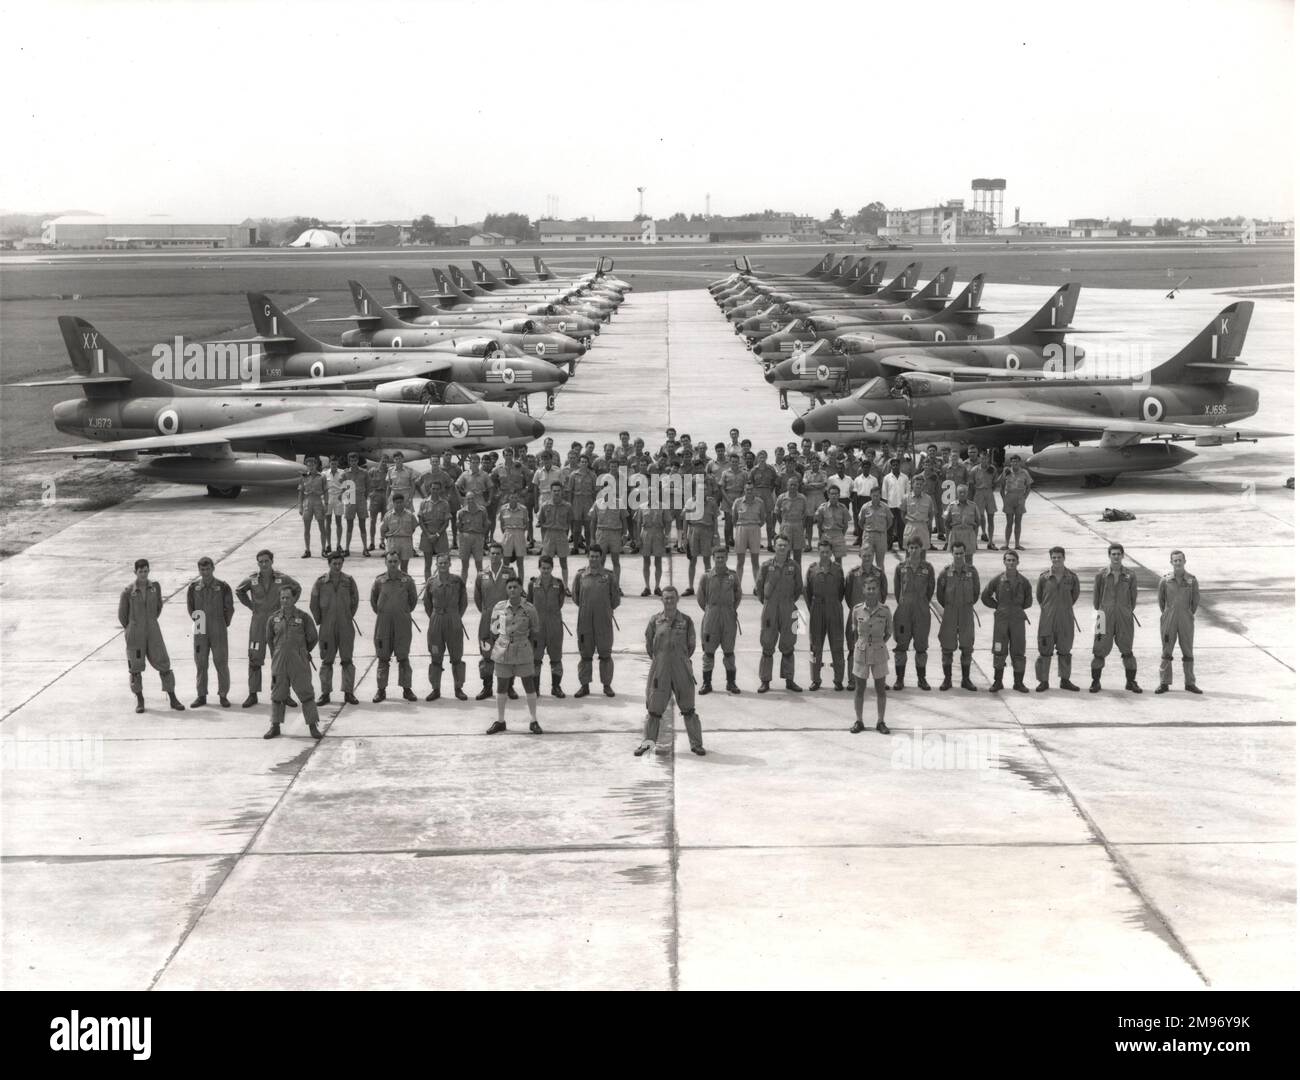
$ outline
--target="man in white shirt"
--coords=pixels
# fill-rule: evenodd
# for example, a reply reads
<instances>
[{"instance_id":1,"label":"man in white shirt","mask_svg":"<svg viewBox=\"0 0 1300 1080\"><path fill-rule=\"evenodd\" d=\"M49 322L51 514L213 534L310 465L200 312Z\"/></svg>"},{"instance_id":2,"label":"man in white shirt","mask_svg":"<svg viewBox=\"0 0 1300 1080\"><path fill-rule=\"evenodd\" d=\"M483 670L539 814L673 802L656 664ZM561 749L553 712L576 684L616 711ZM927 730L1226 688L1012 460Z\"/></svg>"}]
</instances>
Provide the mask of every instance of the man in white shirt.
<instances>
[{"instance_id":1,"label":"man in white shirt","mask_svg":"<svg viewBox=\"0 0 1300 1080\"><path fill-rule=\"evenodd\" d=\"M909 478L901 473L899 460L895 458L890 461L890 468L881 481L882 497L891 512L894 522L889 537L890 549L896 544L901 548L903 532L903 503L911 489Z\"/></svg>"}]
</instances>

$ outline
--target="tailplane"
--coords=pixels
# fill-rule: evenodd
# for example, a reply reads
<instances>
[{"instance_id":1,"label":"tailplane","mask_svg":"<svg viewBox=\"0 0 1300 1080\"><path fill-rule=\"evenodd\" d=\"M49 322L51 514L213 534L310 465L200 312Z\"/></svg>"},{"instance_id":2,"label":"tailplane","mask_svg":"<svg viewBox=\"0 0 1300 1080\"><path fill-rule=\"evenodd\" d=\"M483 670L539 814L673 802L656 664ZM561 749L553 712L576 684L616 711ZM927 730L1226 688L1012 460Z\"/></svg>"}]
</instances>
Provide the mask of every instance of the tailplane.
<instances>
[{"instance_id":1,"label":"tailplane","mask_svg":"<svg viewBox=\"0 0 1300 1080\"><path fill-rule=\"evenodd\" d=\"M74 375L60 379L31 380L10 384L25 387L66 386L81 388L86 398L93 400L119 398L135 394L167 394L171 390L132 362L89 322L76 316L59 316L58 322Z\"/></svg>"},{"instance_id":2,"label":"tailplane","mask_svg":"<svg viewBox=\"0 0 1300 1080\"><path fill-rule=\"evenodd\" d=\"M1010 345L1037 347L1063 344L1065 334L1072 331L1072 323L1080 292L1080 284L1070 283L1058 289L1039 311L1021 326L1005 336L1004 343Z\"/></svg>"},{"instance_id":3,"label":"tailplane","mask_svg":"<svg viewBox=\"0 0 1300 1080\"><path fill-rule=\"evenodd\" d=\"M874 295L880 298L898 302L904 301L913 295L922 264L916 263L910 263L889 283L881 289Z\"/></svg>"},{"instance_id":4,"label":"tailplane","mask_svg":"<svg viewBox=\"0 0 1300 1080\"><path fill-rule=\"evenodd\" d=\"M1148 375L1151 382L1157 384L1221 385L1228 383L1233 370L1266 370L1235 362L1242 350L1254 307L1253 301L1237 301L1225 308L1190 342L1173 357L1151 369Z\"/></svg>"}]
</instances>

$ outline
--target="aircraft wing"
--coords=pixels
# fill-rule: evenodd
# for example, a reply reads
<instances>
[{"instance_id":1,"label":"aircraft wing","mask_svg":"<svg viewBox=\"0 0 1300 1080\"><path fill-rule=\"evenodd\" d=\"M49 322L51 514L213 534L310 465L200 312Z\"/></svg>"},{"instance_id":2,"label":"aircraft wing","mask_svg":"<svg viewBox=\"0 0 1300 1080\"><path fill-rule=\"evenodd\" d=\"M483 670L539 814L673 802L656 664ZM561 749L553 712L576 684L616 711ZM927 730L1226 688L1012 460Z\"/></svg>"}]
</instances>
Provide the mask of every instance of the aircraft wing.
<instances>
[{"instance_id":1,"label":"aircraft wing","mask_svg":"<svg viewBox=\"0 0 1300 1080\"><path fill-rule=\"evenodd\" d=\"M378 402L353 402L336 406L316 405L279 413L210 430L138 438L107 443L95 443L38 450L33 453L44 455L107 455L129 451L184 451L204 447L228 446L237 442L270 440L315 434L370 419L377 413Z\"/></svg>"},{"instance_id":2,"label":"aircraft wing","mask_svg":"<svg viewBox=\"0 0 1300 1080\"><path fill-rule=\"evenodd\" d=\"M270 393L291 389L321 389L345 387L372 387L383 383L411 378L428 378L450 369L452 360L446 355L430 357L426 355L391 361L381 366L349 374L270 381L253 386L238 384L219 388L224 392L248 394Z\"/></svg>"},{"instance_id":3,"label":"aircraft wing","mask_svg":"<svg viewBox=\"0 0 1300 1080\"><path fill-rule=\"evenodd\" d=\"M963 401L958 407L960 411L974 416L992 419L1015 425L1153 436L1164 435L1190 437L1221 435L1244 438L1281 437L1291 433L1210 425L1197 425L1166 421L1150 421L1099 416L1062 406L997 397Z\"/></svg>"}]
</instances>

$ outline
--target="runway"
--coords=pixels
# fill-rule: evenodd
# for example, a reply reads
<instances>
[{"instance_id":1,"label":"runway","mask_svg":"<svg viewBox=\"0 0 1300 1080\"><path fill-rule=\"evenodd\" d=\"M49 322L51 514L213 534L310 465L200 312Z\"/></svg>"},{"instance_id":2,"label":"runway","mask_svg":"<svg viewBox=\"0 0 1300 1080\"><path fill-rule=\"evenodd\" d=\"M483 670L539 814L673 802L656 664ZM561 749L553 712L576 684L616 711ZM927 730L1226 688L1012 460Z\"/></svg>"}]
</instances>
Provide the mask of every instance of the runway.
<instances>
[{"instance_id":1,"label":"runway","mask_svg":"<svg viewBox=\"0 0 1300 1080\"><path fill-rule=\"evenodd\" d=\"M1206 449L1177 472L1131 477L1099 492L1060 482L1031 495L1021 567L1034 579L1058 542L1084 584L1079 620L1090 614L1090 583L1111 539L1123 541L1139 574L1139 696L1124 694L1117 656L1108 661L1104 694L921 693L912 686L888 699L892 736L850 735L850 694L757 694L758 601L746 596L737 654L742 695L699 698L708 757L691 756L683 732L666 732L661 753L633 758L644 714L644 627L659 601L640 598L640 558L625 555L613 698L541 699L542 737L528 735L523 702L511 703L509 735L485 738L495 702L373 703L372 617L365 600L379 560L350 559L362 593L356 706L322 708L327 738L315 744L293 710L281 740L262 741L269 705L242 711L247 613L238 607L231 633L234 708L167 713L154 672L144 674L148 714L133 714L115 602L141 554L170 599L162 620L183 701L194 696L184 589L204 553L234 587L266 546L307 589L325 565L300 558L301 524L286 493L260 492L217 504L190 488L163 486L85 519L0 564L0 735L3 739L3 983L7 989L362 988L1136 988L1295 986L1295 709L1293 438L1252 445ZM544 419L559 448L576 438L611 442L623 428L657 446L668 423L713 445L734 425L760 449L793 438L774 392L703 290L632 294ZM1231 296L1084 289L1076 325L1134 327L1160 358L1188 340ZM1204 696L1154 695L1159 649L1155 585L1177 546L1202 584L1196 664ZM1259 299L1242 360L1291 366L1292 304ZM1294 431L1292 376L1259 374L1260 427ZM994 311L1031 311L1050 289L990 284L983 302ZM989 685L991 612L977 633L976 684ZM427 690L427 651L419 634L411 654L417 692ZM1137 520L1108 526L1098 520L1106 505L1131 509ZM982 578L1001 568L993 552L979 553ZM575 689L576 651L565 657L565 689ZM1075 678L1087 665L1086 639L1075 645ZM670 573L683 585L686 560L676 556ZM807 645L795 654L806 687Z\"/></svg>"}]
</instances>

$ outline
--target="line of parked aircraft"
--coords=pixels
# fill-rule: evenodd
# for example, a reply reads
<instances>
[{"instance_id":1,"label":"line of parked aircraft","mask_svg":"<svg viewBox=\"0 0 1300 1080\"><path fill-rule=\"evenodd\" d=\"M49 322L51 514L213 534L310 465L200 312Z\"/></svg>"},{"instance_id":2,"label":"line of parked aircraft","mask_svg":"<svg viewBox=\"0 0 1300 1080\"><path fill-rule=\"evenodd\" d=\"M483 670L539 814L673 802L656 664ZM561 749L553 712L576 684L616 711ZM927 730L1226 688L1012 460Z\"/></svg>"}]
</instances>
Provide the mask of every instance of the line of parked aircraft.
<instances>
[{"instance_id":1,"label":"line of parked aircraft","mask_svg":"<svg viewBox=\"0 0 1300 1080\"><path fill-rule=\"evenodd\" d=\"M296 456L403 451L414 456L517 447L544 435L545 425L529 416L528 395L544 392L548 407L632 286L611 276L612 260L602 257L594 272L571 278L558 278L538 257L535 280L526 279L504 258L500 278L476 262L473 282L452 267L452 278L434 270L438 291L425 298L397 278L390 279L396 303L385 307L358 282L349 282L356 312L320 321L356 323L337 346L312 336L262 292L247 293L256 335L249 338L185 344L182 338L156 346L152 362L127 357L88 321L71 315L57 320L75 373L63 379L27 381L16 386L76 386L84 396L54 405L57 429L93 442L36 452L142 461L142 473L171 481L204 484L214 497L236 498L243 485L294 482L302 474Z\"/></svg>"},{"instance_id":2,"label":"line of parked aircraft","mask_svg":"<svg viewBox=\"0 0 1300 1080\"><path fill-rule=\"evenodd\" d=\"M1290 433L1226 427L1258 412L1259 391L1230 381L1234 371L1288 370L1239 363L1254 304L1246 300L1228 305L1174 357L1153 366L1114 371L1087 365L1084 350L1065 341L1068 334L1110 331L1081 331L1071 325L1079 295L1078 284L1063 285L1023 326L1001 336L980 319L983 276L978 275L951 301L956 272L948 266L917 291L920 266L913 263L884 285L884 262L827 256L803 275L757 275L747 258L736 262L736 273L708 288L764 369L786 409L790 391L807 394L811 407L792 423L794 434L838 444L956 443L984 447L1033 446L1028 468L1039 476L1083 476L1088 483L1107 484L1123 473L1168 469L1196 456L1178 442L1215 446Z\"/></svg>"}]
</instances>

